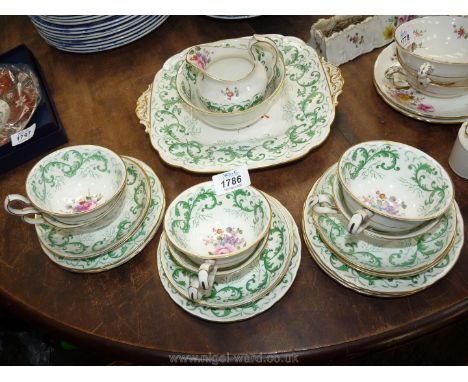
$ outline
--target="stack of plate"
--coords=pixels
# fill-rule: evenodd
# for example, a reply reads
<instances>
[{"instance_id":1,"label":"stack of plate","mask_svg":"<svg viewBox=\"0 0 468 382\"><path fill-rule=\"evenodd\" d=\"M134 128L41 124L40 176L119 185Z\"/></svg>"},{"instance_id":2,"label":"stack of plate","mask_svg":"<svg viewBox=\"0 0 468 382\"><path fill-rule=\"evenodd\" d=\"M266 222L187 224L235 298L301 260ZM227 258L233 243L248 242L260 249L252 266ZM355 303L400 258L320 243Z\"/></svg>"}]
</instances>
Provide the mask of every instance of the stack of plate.
<instances>
[{"instance_id":1,"label":"stack of plate","mask_svg":"<svg viewBox=\"0 0 468 382\"><path fill-rule=\"evenodd\" d=\"M118 155L103 147L88 145L67 147L50 154L37 163L28 176L26 182L27 198L14 194L8 195L5 201L5 209L11 214L21 216L24 221L35 225L41 247L50 259L59 266L73 272L92 273L100 272L114 268L128 261L140 252L153 237L162 219L165 203L164 191L156 174L144 163L134 158ZM19 201L31 205L21 210L11 206Z\"/></svg>"},{"instance_id":2,"label":"stack of plate","mask_svg":"<svg viewBox=\"0 0 468 382\"><path fill-rule=\"evenodd\" d=\"M237 321L249 318L264 312L281 299L293 283L300 263L301 244L298 229L290 214L277 200L251 187L239 189L220 196L215 193L211 182L207 182L195 186L185 191L174 200L168 208L164 223L164 230L158 248L158 270L162 284L173 301L188 313L210 321L227 322Z\"/></svg>"},{"instance_id":3,"label":"stack of plate","mask_svg":"<svg viewBox=\"0 0 468 382\"><path fill-rule=\"evenodd\" d=\"M29 16L32 22L41 36L51 45L60 50L77 53L90 53L103 51L119 47L130 43L144 36L154 30L166 20L168 16L136 16Z\"/></svg>"},{"instance_id":4,"label":"stack of plate","mask_svg":"<svg viewBox=\"0 0 468 382\"><path fill-rule=\"evenodd\" d=\"M428 155L408 146L389 142L376 141L380 146L373 143L364 143L348 150L339 162L328 169L314 185L305 202L303 216L303 232L305 241L314 260L332 278L344 286L362 294L383 297L397 297L409 295L424 290L442 278L452 269L460 254L464 239L463 220L457 204L453 198L453 190L444 170L433 161L427 161ZM376 196L359 199L372 218L380 221L370 221L353 235L354 212L347 197L350 193L342 186L340 169L354 176L364 193ZM422 215L420 207L428 211L427 220L421 223L410 217L416 210ZM393 215L395 225L384 231L376 228L376 223L391 222L389 215ZM401 223L416 224L413 228L402 230ZM404 152L394 151L395 146L409 148ZM373 185L378 185L377 192L373 191ZM435 214L435 206L441 214ZM406 217L406 221L396 219ZM413 164L411 158L417 158Z\"/></svg>"}]
</instances>

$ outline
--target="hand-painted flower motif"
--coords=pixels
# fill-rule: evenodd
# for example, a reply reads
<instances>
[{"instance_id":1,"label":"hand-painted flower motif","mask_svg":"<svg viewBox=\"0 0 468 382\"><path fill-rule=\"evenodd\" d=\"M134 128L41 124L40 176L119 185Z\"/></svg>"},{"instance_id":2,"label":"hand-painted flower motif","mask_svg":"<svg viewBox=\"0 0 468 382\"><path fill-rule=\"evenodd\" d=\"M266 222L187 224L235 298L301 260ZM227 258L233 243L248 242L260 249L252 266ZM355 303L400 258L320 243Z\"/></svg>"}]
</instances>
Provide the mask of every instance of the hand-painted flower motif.
<instances>
[{"instance_id":1,"label":"hand-painted flower motif","mask_svg":"<svg viewBox=\"0 0 468 382\"><path fill-rule=\"evenodd\" d=\"M212 228L212 235L206 237L203 241L205 246L213 247L214 251L209 251L209 254L217 256L221 255L228 254L241 249L246 246L246 240L242 237L243 231L238 228L227 227L226 229L218 228Z\"/></svg>"},{"instance_id":2,"label":"hand-painted flower motif","mask_svg":"<svg viewBox=\"0 0 468 382\"><path fill-rule=\"evenodd\" d=\"M205 49L201 49L198 47L190 53L194 53L188 58L195 63L195 65L202 69L206 68L207 64L209 64L211 60L211 58L209 57L211 53L208 49L204 48Z\"/></svg>"},{"instance_id":3,"label":"hand-painted flower motif","mask_svg":"<svg viewBox=\"0 0 468 382\"><path fill-rule=\"evenodd\" d=\"M426 104L422 103L418 103L420 104L417 104L416 108L419 110L427 112L434 112L434 107L431 105Z\"/></svg>"},{"instance_id":4,"label":"hand-painted flower motif","mask_svg":"<svg viewBox=\"0 0 468 382\"><path fill-rule=\"evenodd\" d=\"M102 198L102 194L95 194L93 195L85 195L87 196L71 199L70 202L65 206L67 211L68 212L75 213L88 211L92 209L97 206L99 202Z\"/></svg>"},{"instance_id":5,"label":"hand-painted flower motif","mask_svg":"<svg viewBox=\"0 0 468 382\"><path fill-rule=\"evenodd\" d=\"M383 212L394 215L399 216L403 215L403 211L400 211L400 209L405 209L408 207L404 201L400 201L394 196L389 197L384 193L378 190L373 194L362 197L362 201L369 206Z\"/></svg>"},{"instance_id":6,"label":"hand-painted flower motif","mask_svg":"<svg viewBox=\"0 0 468 382\"><path fill-rule=\"evenodd\" d=\"M456 25L453 25L454 29L454 33L457 34L457 38L459 39L461 38L468 39L468 33L465 29L464 26L458 27L458 29Z\"/></svg>"},{"instance_id":7,"label":"hand-painted flower motif","mask_svg":"<svg viewBox=\"0 0 468 382\"><path fill-rule=\"evenodd\" d=\"M431 113L435 112L435 108L431 105L424 102L425 97L419 96L416 95L414 89L398 89L388 88L388 92L391 97L395 99L399 102L406 103L420 111Z\"/></svg>"},{"instance_id":8,"label":"hand-painted flower motif","mask_svg":"<svg viewBox=\"0 0 468 382\"><path fill-rule=\"evenodd\" d=\"M230 100L234 97L238 97L239 95L239 91L237 87L234 87L232 90L228 87L227 86L225 90L221 90L221 92L225 97L226 95L227 100L232 101Z\"/></svg>"},{"instance_id":9,"label":"hand-painted flower motif","mask_svg":"<svg viewBox=\"0 0 468 382\"><path fill-rule=\"evenodd\" d=\"M359 34L357 31L353 36L347 35L349 42L350 42L355 45L356 48L364 42L364 36Z\"/></svg>"}]
</instances>

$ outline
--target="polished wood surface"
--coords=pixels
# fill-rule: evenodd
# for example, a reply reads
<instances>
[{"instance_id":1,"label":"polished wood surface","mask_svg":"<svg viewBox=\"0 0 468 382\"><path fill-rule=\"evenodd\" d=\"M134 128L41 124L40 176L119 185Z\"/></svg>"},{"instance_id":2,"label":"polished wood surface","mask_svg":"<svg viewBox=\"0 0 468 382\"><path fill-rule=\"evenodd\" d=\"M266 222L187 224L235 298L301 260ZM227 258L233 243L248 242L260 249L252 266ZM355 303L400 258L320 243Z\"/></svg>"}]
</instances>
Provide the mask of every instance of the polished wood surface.
<instances>
[{"instance_id":1,"label":"polished wood surface","mask_svg":"<svg viewBox=\"0 0 468 382\"><path fill-rule=\"evenodd\" d=\"M446 277L427 290L410 297L391 299L382 299L363 296L341 286L324 274L313 261L303 242L301 264L295 283L283 299L268 311L252 319L233 324L215 324L193 317L174 304L161 285L156 269L156 251L161 229L141 254L122 266L104 273L88 275L70 273L57 267L42 253L33 228L1 210L0 218L0 301L16 313L80 345L110 352L121 358L137 362L164 363L170 354L277 354L284 358L295 354L301 362L339 362L355 355L390 347L435 331L468 316L468 248L466 242L458 263ZM41 66L71 145L84 144L103 145L120 154L133 156L144 161L156 171L164 186L168 203L187 187L211 178L205 175L197 175L165 165L152 147L134 112L137 99L150 83L166 59L189 45L257 33L276 33L296 36L308 42L310 26L318 17L308 16L268 16L242 21L221 21L202 16L171 16L162 26L133 44L104 53L80 55L61 52L46 44L25 16L1 16L0 21L0 53L23 43L30 48ZM345 82L330 135L323 145L298 161L283 166L251 172L252 184L271 194L287 207L300 227L303 202L316 179L350 146L365 140L388 139L413 145L433 156L447 169L454 182L457 200L466 221L468 216L468 181L456 176L447 163L459 127L424 123L408 118L391 109L377 94L373 85L373 65L380 49L340 66ZM0 176L0 200L10 193L24 193L24 180L38 158Z\"/></svg>"}]
</instances>

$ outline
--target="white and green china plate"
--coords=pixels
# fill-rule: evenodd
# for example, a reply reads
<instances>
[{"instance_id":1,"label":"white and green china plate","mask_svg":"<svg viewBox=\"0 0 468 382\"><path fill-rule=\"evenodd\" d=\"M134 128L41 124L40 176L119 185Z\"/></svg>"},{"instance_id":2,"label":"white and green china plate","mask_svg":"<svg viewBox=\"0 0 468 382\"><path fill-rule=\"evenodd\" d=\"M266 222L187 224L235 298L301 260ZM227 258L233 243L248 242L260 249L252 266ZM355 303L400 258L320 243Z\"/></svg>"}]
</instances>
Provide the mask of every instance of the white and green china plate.
<instances>
[{"instance_id":1,"label":"white and green china plate","mask_svg":"<svg viewBox=\"0 0 468 382\"><path fill-rule=\"evenodd\" d=\"M368 275L352 268L340 261L338 258L321 239L317 231L313 222L313 218L312 209L309 204L310 198L314 191L315 185L305 202L303 214L303 232L304 238L310 253L320 268L337 282L346 287L360 293L380 297L399 297L413 294L428 288L448 274L455 264L459 257L464 240L463 223L463 219L459 210L458 205L454 201L457 223L456 234L453 245L449 249L447 254L440 262L430 269L415 276L387 278Z\"/></svg>"},{"instance_id":2,"label":"white and green china plate","mask_svg":"<svg viewBox=\"0 0 468 382\"><path fill-rule=\"evenodd\" d=\"M99 256L83 259L68 259L61 257L55 255L42 246L43 250L52 261L59 266L68 270L81 273L95 273L105 271L119 266L128 261L141 252L144 248L154 236L162 220L165 206L165 197L163 188L161 183L154 171L146 164L134 158L123 157L134 161L143 168L150 180L151 192L151 201L147 212L143 221L134 234L118 248L112 251Z\"/></svg>"},{"instance_id":3,"label":"white and green china plate","mask_svg":"<svg viewBox=\"0 0 468 382\"><path fill-rule=\"evenodd\" d=\"M150 136L152 144L164 161L171 165L195 172L206 173L222 172L240 166L246 166L250 169L268 167L296 160L304 156L311 150L321 144L327 137L334 118L337 99L342 90L343 80L338 69L327 63L322 62L315 51L298 38L278 35L267 35L274 40L283 56L286 67L286 78L283 91L267 114L254 124L244 129L231 131L216 128L196 119L190 109L184 106L175 86L176 74L185 57L187 49L168 59L161 70L156 74L153 84L138 100L136 112ZM240 42L247 46L248 38L221 41L213 44L225 44L231 42Z\"/></svg>"},{"instance_id":4,"label":"white and green china plate","mask_svg":"<svg viewBox=\"0 0 468 382\"><path fill-rule=\"evenodd\" d=\"M392 80L385 77L385 71L392 66L398 64L396 53L396 46L394 42L383 50L379 55L374 66L374 84L378 93L388 105L406 116L431 123L446 124L463 123L468 117L468 94L459 97L451 98L441 98L425 95L411 88L405 89L397 89Z\"/></svg>"},{"instance_id":5,"label":"white and green china plate","mask_svg":"<svg viewBox=\"0 0 468 382\"><path fill-rule=\"evenodd\" d=\"M418 274L434 266L444 257L454 238L456 227L456 212L454 204L436 225L425 233L416 237L402 240L377 239L369 237L363 233L356 235L349 235L346 228L348 220L341 212L331 214L313 213L313 222L321 238L340 260L351 267L371 275L383 277L400 277ZM329 195L333 193L332 189L336 173L334 165L318 180L314 192L310 193L306 203L310 201L312 197L321 194Z\"/></svg>"},{"instance_id":6,"label":"white and green china plate","mask_svg":"<svg viewBox=\"0 0 468 382\"><path fill-rule=\"evenodd\" d=\"M211 289L211 293L202 297L197 303L201 305L213 308L228 308L247 304L259 299L275 286L282 278L289 267L294 243L292 233L292 228L288 223L287 219L282 215L281 208L272 203L272 221L268 235L268 241L260 256L259 261L252 263L248 270L238 275L227 275L215 281ZM189 298L188 289L192 277L196 277L196 274L178 265L168 247L166 241L162 238L158 250L164 272L168 278L173 287L177 289L185 298Z\"/></svg>"},{"instance_id":7,"label":"white and green china plate","mask_svg":"<svg viewBox=\"0 0 468 382\"><path fill-rule=\"evenodd\" d=\"M51 252L58 256L70 259L83 259L97 256L116 248L135 232L144 218L149 207L151 193L149 180L143 169L134 161L124 158L127 173L126 182L122 203L116 207L104 218L106 224L102 226L101 220L85 228L61 229L44 224L36 225L36 230L41 244Z\"/></svg>"},{"instance_id":8,"label":"white and green china plate","mask_svg":"<svg viewBox=\"0 0 468 382\"><path fill-rule=\"evenodd\" d=\"M213 308L202 306L194 302L187 299L178 292L169 281L162 268L159 255L158 258L158 270L161 281L166 291L174 302L184 310L193 315L209 321L225 323L246 320L264 312L270 308L282 298L291 287L295 278L300 264L301 252L301 242L298 229L290 213L276 201L280 207L283 215L288 222L293 228L292 232L294 241L291 261L287 270L284 276L274 289L273 289L266 295L260 299L245 305L238 306L233 308Z\"/></svg>"}]
</instances>

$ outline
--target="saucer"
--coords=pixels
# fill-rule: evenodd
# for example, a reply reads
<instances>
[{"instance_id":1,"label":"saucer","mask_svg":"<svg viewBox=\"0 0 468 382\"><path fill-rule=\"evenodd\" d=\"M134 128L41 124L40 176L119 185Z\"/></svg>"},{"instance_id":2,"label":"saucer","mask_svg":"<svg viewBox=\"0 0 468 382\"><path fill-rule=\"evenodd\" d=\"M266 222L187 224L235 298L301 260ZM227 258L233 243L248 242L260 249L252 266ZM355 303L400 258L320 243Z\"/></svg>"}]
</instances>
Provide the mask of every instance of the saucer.
<instances>
[{"instance_id":1,"label":"saucer","mask_svg":"<svg viewBox=\"0 0 468 382\"><path fill-rule=\"evenodd\" d=\"M272 209L272 220L266 245L262 252L258 261L252 262L246 270L237 275L229 274L215 281L210 294L195 302L200 305L212 308L230 308L251 303L261 298L276 286L284 276L289 266L293 250L294 242L292 232L288 219L284 217L280 207L270 198ZM189 299L187 288L190 284L191 278L196 277L197 273L193 273L177 264L172 255L163 236L158 247L158 254L165 274L172 285L184 298Z\"/></svg>"},{"instance_id":2,"label":"saucer","mask_svg":"<svg viewBox=\"0 0 468 382\"><path fill-rule=\"evenodd\" d=\"M468 94L459 97L451 98L438 98L425 95L411 88L407 89L396 89L392 81L385 77L385 71L390 67L397 64L396 51L395 43L392 43L384 49L379 55L374 66L374 84L378 93L386 103L396 110L409 117L431 123L448 124L452 124L464 122L468 117Z\"/></svg>"},{"instance_id":3,"label":"saucer","mask_svg":"<svg viewBox=\"0 0 468 382\"><path fill-rule=\"evenodd\" d=\"M149 207L151 193L149 180L143 169L132 160L124 159L127 173L126 185L120 206L116 207L105 217L103 222L98 221L87 227L72 229L62 229L44 224L36 225L36 231L42 245L55 255L70 259L83 259L97 256L112 250L120 245L133 234L143 220Z\"/></svg>"},{"instance_id":4,"label":"saucer","mask_svg":"<svg viewBox=\"0 0 468 382\"><path fill-rule=\"evenodd\" d=\"M141 252L144 248L154 236L162 220L165 206L165 197L163 188L159 179L152 169L144 163L134 158L128 157L122 157L125 159L132 160L142 167L146 173L150 181L151 191L151 201L147 212L143 221L132 236L119 247L102 255L90 258L82 259L68 259L57 256L52 253L41 244L44 251L50 259L57 265L70 271L82 273L95 273L105 271L116 267L128 261Z\"/></svg>"},{"instance_id":5,"label":"saucer","mask_svg":"<svg viewBox=\"0 0 468 382\"><path fill-rule=\"evenodd\" d=\"M313 222L320 237L339 259L350 267L371 275L383 277L402 277L418 274L432 267L441 261L446 254L452 243L456 228L456 212L453 203L448 212L444 214L438 223L424 234L412 238L395 240L371 238L363 233L355 235L348 234L346 227L349 220L340 212L333 214L325 214L313 212ZM329 175L335 173L335 168L331 167L317 182L314 191L310 193L306 203L314 196L321 194L328 194L333 193Z\"/></svg>"},{"instance_id":6,"label":"saucer","mask_svg":"<svg viewBox=\"0 0 468 382\"><path fill-rule=\"evenodd\" d=\"M294 246L291 261L287 270L284 276L274 289L257 301L244 305L232 308L211 308L200 305L187 299L177 292L177 291L170 283L162 268L161 263L158 256L158 270L161 281L166 291L174 302L187 312L202 319L210 321L224 323L245 320L253 317L264 312L270 308L282 298L291 287L295 279L300 263L301 255L301 242L298 229L291 215L279 202L275 201L285 218L292 227ZM274 198L269 197L271 201Z\"/></svg>"},{"instance_id":7,"label":"saucer","mask_svg":"<svg viewBox=\"0 0 468 382\"><path fill-rule=\"evenodd\" d=\"M456 230L456 235L453 243L449 248L447 255L436 265L432 268L420 274L409 277L398 277L386 278L367 275L352 268L340 261L321 239L313 222L312 210L309 206L308 201L313 193L315 185L311 191L304 206L303 217L303 231L304 239L311 255L316 262L323 271L340 284L359 293L380 297L399 297L413 294L423 290L429 287L444 277L452 269L459 257L464 242L463 220L457 204L455 203L457 225Z\"/></svg>"}]
</instances>

